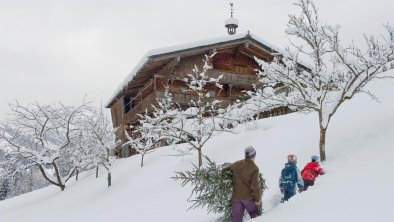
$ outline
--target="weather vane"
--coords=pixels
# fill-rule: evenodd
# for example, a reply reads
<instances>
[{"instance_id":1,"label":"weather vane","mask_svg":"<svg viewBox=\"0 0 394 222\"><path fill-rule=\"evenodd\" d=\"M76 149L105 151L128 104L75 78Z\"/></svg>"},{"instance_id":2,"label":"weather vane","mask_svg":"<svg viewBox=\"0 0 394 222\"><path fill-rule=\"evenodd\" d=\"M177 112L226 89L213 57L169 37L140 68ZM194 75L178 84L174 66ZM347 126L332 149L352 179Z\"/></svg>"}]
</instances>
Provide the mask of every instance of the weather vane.
<instances>
[{"instance_id":1,"label":"weather vane","mask_svg":"<svg viewBox=\"0 0 394 222\"><path fill-rule=\"evenodd\" d=\"M230 3L231 9L231 18L233 18L233 11L234 11L233 7L233 3L232 2Z\"/></svg>"}]
</instances>

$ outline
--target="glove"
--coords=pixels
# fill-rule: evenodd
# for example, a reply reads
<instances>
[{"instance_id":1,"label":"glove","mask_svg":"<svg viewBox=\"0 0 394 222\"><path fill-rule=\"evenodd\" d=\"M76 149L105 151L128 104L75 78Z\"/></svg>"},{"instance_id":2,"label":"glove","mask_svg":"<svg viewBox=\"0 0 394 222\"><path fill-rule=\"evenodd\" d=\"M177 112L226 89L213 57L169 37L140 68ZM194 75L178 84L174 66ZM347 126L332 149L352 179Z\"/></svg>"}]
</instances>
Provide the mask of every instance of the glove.
<instances>
[{"instance_id":1,"label":"glove","mask_svg":"<svg viewBox=\"0 0 394 222\"><path fill-rule=\"evenodd\" d=\"M283 194L284 193L284 189L282 188L280 188L280 192Z\"/></svg>"},{"instance_id":2,"label":"glove","mask_svg":"<svg viewBox=\"0 0 394 222\"><path fill-rule=\"evenodd\" d=\"M304 189L303 188L299 188L298 191L300 193L304 191Z\"/></svg>"}]
</instances>

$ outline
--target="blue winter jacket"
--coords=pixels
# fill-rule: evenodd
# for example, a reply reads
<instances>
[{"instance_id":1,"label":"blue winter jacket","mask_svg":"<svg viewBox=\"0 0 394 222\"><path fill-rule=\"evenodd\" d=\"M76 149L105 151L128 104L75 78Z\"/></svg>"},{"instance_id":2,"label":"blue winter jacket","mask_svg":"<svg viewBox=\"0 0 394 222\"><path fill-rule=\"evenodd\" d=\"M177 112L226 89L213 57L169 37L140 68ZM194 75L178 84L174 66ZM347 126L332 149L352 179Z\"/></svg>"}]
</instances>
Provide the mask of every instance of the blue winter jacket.
<instances>
[{"instance_id":1,"label":"blue winter jacket","mask_svg":"<svg viewBox=\"0 0 394 222\"><path fill-rule=\"evenodd\" d=\"M297 168L295 164L291 163L286 163L284 168L283 168L281 172L281 176L279 180L279 186L281 189L290 190L294 190L296 185L299 187L297 188L303 189L304 187L304 183L301 176L299 169Z\"/></svg>"}]
</instances>

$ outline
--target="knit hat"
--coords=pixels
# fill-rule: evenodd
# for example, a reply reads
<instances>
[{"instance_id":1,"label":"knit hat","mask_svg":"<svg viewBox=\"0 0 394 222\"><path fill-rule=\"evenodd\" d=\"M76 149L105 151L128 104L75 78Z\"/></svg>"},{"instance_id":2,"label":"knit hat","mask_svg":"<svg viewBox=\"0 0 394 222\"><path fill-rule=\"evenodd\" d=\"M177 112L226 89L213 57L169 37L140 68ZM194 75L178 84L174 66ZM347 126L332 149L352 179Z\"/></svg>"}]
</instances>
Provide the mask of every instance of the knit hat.
<instances>
[{"instance_id":1,"label":"knit hat","mask_svg":"<svg viewBox=\"0 0 394 222\"><path fill-rule=\"evenodd\" d=\"M247 158L254 157L256 154L256 152L254 148L252 147L254 146L247 146L245 149L245 158Z\"/></svg>"},{"instance_id":2,"label":"knit hat","mask_svg":"<svg viewBox=\"0 0 394 222\"><path fill-rule=\"evenodd\" d=\"M319 160L319 156L315 155L312 155L311 158L312 161L318 162Z\"/></svg>"},{"instance_id":3,"label":"knit hat","mask_svg":"<svg viewBox=\"0 0 394 222\"><path fill-rule=\"evenodd\" d=\"M291 163L297 164L295 163L297 163L297 159L296 155L292 154L288 154L287 159L288 157L288 162Z\"/></svg>"}]
</instances>

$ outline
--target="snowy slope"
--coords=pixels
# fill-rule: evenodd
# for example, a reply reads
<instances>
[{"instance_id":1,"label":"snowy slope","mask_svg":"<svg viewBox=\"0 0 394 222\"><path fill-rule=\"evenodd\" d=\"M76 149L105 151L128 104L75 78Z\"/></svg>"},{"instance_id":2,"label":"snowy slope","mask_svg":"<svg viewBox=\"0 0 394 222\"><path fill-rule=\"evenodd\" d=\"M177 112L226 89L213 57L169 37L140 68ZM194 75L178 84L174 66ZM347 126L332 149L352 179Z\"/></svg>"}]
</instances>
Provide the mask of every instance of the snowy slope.
<instances>
[{"instance_id":1,"label":"snowy slope","mask_svg":"<svg viewBox=\"0 0 394 222\"><path fill-rule=\"evenodd\" d=\"M294 114L261 120L257 123L246 125L240 134L221 134L214 137L202 151L218 163L232 162L242 158L244 146L253 145L257 151L256 162L267 181L268 189L263 198L265 212L262 216L253 220L257 222L294 221L316 220L320 222L352 221L365 222L369 221L390 222L394 221L394 188L394 141L394 101L392 97L394 93L394 81L378 81L369 88L380 98L381 103L374 102L367 96L361 95L344 105L334 118L328 132L327 152L328 160L324 165L328 173L317 179L316 185L306 192L298 194L287 203L278 205L278 178L288 153L295 153L298 157L298 164L301 168L309 159L309 155L317 153L318 135L317 114ZM190 161L196 163L197 156L189 156L181 158L169 156L175 152L169 147L159 149L145 158L145 166L140 168L139 155L117 161L113 168L113 186L107 190L104 172L98 180L91 174L86 174L76 183L68 183L64 192L53 186L0 202L0 222L17 222L21 221L42 222L55 220L59 222L80 221L186 221L213 222L219 215L207 214L204 209L186 211L190 204L186 201L191 191L190 187L180 187L180 183L171 179L175 170L191 169Z\"/></svg>"}]
</instances>

